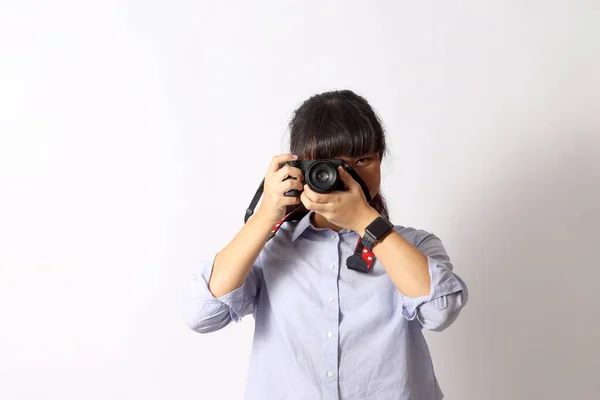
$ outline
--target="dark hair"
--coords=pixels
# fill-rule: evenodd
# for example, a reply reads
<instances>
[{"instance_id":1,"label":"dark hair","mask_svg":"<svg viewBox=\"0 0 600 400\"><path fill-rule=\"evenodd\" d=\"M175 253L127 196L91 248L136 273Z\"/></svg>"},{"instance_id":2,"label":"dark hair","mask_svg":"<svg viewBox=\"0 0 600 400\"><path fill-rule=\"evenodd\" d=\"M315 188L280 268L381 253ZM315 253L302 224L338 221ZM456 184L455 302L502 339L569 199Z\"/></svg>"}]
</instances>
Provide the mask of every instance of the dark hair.
<instances>
[{"instance_id":1,"label":"dark hair","mask_svg":"<svg viewBox=\"0 0 600 400\"><path fill-rule=\"evenodd\" d=\"M358 157L366 153L376 152L382 160L386 150L385 133L381 121L367 101L362 97L349 90L339 90L315 95L306 100L294 113L289 125L290 135L290 152L299 156L300 159L313 159L332 158L340 156L351 157ZM389 218L387 204L381 193L377 193L372 200L372 205L384 218ZM291 206L288 211L293 210L295 206Z\"/></svg>"}]
</instances>

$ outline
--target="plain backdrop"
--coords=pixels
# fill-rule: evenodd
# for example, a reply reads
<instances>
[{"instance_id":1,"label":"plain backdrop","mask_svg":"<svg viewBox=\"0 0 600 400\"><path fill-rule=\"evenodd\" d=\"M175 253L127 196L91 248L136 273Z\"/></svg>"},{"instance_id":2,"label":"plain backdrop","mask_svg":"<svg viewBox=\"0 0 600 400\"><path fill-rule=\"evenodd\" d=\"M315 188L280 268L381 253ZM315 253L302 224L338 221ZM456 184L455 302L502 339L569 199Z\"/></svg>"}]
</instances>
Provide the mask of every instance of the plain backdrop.
<instances>
[{"instance_id":1,"label":"plain backdrop","mask_svg":"<svg viewBox=\"0 0 600 400\"><path fill-rule=\"evenodd\" d=\"M186 327L180 313L180 299L195 263L221 249L241 227L245 210L272 156L288 151L286 125L294 109L309 96L326 90L348 88L366 97L386 124L391 155L383 165L383 190L389 201L393 223L432 231L442 239L458 273L470 287L470 302L454 325L442 333L427 333L438 378L448 400L591 399L600 397L600 252L600 48L599 1L254 1L13 1L1 0L0 5L0 399L242 399L254 327L251 316L216 333L201 336Z\"/></svg>"}]
</instances>

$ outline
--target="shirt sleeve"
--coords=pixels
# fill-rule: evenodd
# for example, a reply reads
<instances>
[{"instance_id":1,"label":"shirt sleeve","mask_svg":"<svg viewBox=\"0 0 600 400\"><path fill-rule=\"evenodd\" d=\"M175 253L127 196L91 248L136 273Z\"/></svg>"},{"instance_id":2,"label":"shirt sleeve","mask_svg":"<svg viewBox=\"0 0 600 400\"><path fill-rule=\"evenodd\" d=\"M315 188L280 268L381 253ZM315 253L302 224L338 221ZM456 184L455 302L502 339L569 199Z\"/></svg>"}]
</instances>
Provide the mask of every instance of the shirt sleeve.
<instances>
[{"instance_id":1,"label":"shirt sleeve","mask_svg":"<svg viewBox=\"0 0 600 400\"><path fill-rule=\"evenodd\" d=\"M182 301L182 311L185 322L192 330L201 333L208 333L216 331L226 326L232 321L239 322L243 316L253 313L261 285L262 273L259 265L260 257L251 268L244 282L236 289L220 297L214 297L208 287L214 264L214 256L211 260L201 263L192 274L187 288L184 293Z\"/></svg>"},{"instance_id":2,"label":"shirt sleeve","mask_svg":"<svg viewBox=\"0 0 600 400\"><path fill-rule=\"evenodd\" d=\"M426 330L441 331L448 327L458 316L468 299L468 291L465 282L453 272L453 266L442 243L438 237L433 234L420 230L417 234L415 247L427 257L429 273L431 280L430 292L428 296L410 297L400 294L403 303L402 311L405 318L412 321L416 318Z\"/></svg>"}]
</instances>

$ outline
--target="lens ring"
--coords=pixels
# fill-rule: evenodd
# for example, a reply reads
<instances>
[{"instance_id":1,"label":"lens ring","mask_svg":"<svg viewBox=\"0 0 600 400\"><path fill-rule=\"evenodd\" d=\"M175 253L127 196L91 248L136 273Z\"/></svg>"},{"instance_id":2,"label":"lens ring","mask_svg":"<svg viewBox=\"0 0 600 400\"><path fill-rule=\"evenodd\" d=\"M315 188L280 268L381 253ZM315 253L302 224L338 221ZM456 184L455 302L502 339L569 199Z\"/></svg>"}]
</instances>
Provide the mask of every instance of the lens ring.
<instances>
[{"instance_id":1,"label":"lens ring","mask_svg":"<svg viewBox=\"0 0 600 400\"><path fill-rule=\"evenodd\" d=\"M317 162L312 165L307 172L307 184L315 191L321 193L326 193L331 192L337 181L337 172L336 168L332 166L330 162L324 161Z\"/></svg>"}]
</instances>

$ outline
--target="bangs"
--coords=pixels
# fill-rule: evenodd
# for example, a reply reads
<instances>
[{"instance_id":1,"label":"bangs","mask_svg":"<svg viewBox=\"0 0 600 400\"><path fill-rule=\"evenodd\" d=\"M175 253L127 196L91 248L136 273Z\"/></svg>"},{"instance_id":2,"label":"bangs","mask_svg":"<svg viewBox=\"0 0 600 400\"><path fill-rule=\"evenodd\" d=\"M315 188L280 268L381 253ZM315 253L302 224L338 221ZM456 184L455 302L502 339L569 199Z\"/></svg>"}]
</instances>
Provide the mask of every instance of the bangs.
<instances>
[{"instance_id":1,"label":"bangs","mask_svg":"<svg viewBox=\"0 0 600 400\"><path fill-rule=\"evenodd\" d=\"M371 152L377 153L382 157L385 146L383 129L376 115L366 115L364 109L351 102L334 99L317 105L306 112L301 121L295 120L296 137L303 139L291 145L296 154L303 159L331 159L337 157L355 158Z\"/></svg>"}]
</instances>

